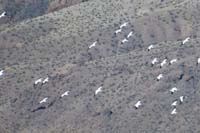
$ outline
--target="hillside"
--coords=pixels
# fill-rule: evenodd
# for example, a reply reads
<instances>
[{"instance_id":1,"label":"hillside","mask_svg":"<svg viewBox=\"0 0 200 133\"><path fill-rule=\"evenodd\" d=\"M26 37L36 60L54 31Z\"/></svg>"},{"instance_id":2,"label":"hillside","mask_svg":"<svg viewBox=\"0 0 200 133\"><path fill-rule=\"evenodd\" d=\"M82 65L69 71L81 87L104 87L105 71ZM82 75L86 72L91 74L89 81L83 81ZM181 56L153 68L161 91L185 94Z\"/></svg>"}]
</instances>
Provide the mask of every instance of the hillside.
<instances>
[{"instance_id":1,"label":"hillside","mask_svg":"<svg viewBox=\"0 0 200 133\"><path fill-rule=\"evenodd\" d=\"M83 133L127 133L131 132L138 133L148 132L149 133L161 132L172 133L193 132L195 133L200 131L198 127L200 119L199 113L200 109L200 90L199 86L200 68L197 64L197 60L200 56L199 34L200 12L199 3L195 1L183 0L100 0L92 0L81 3L78 1L70 4L64 0L66 7L55 3L59 1L49 0L50 3L40 15L33 16L25 13L26 17L17 21L13 21L11 25L2 23L0 26L0 69L4 70L4 75L0 77L0 132L5 133ZM171 115L172 108L170 104L181 96L185 96L184 102L176 107L177 111L177 115ZM161 69L158 63L151 67L151 62L154 58L158 58L160 64L166 57L168 64ZM35 81L40 78L45 78L49 77L49 83L33 85ZM127 26L123 28L122 32L116 35L115 32L123 22L128 22ZM129 39L127 43L122 44L121 42L132 30L133 34ZM138 110L133 107L138 100L142 100L142 106ZM172 87L176 87L180 90L172 95L169 91ZM183 40L188 36L192 39L184 45L181 45ZM97 95L94 95L96 89L102 86L103 91ZM162 73L164 76L162 80L156 82L156 77ZM62 98L60 96L64 91L69 91L69 95ZM42 104L38 102L48 96L47 102ZM173 59L179 60L170 66L168 62ZM153 44L156 47L151 50L147 51L148 46ZM89 49L89 46L97 40L96 46ZM15 14L14 18L20 18L20 15Z\"/></svg>"}]
</instances>

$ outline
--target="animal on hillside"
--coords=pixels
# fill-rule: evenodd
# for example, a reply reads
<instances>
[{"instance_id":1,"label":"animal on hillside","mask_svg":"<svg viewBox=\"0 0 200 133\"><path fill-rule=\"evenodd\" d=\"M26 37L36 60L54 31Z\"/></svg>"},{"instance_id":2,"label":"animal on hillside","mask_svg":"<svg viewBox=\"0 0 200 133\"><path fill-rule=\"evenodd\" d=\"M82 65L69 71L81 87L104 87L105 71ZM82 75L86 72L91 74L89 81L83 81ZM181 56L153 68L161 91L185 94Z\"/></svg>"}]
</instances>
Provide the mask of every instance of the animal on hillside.
<instances>
[{"instance_id":1,"label":"animal on hillside","mask_svg":"<svg viewBox=\"0 0 200 133\"><path fill-rule=\"evenodd\" d=\"M190 37L188 37L182 41L182 45L186 43L190 40Z\"/></svg>"},{"instance_id":2,"label":"animal on hillside","mask_svg":"<svg viewBox=\"0 0 200 133\"><path fill-rule=\"evenodd\" d=\"M169 65L171 65L176 62L177 62L177 59L172 59L171 61L170 59Z\"/></svg>"},{"instance_id":3,"label":"animal on hillside","mask_svg":"<svg viewBox=\"0 0 200 133\"><path fill-rule=\"evenodd\" d=\"M4 70L1 70L0 72L0 76L3 76L4 72Z\"/></svg>"},{"instance_id":4,"label":"animal on hillside","mask_svg":"<svg viewBox=\"0 0 200 133\"><path fill-rule=\"evenodd\" d=\"M115 31L115 34L121 33L122 31L122 29L119 29Z\"/></svg>"},{"instance_id":5,"label":"animal on hillside","mask_svg":"<svg viewBox=\"0 0 200 133\"><path fill-rule=\"evenodd\" d=\"M159 74L157 77L157 81L159 81L162 77L163 79L163 74Z\"/></svg>"},{"instance_id":6,"label":"animal on hillside","mask_svg":"<svg viewBox=\"0 0 200 133\"><path fill-rule=\"evenodd\" d=\"M4 11L5 12L1 13L0 18L2 18L6 16L6 12Z\"/></svg>"},{"instance_id":7,"label":"animal on hillside","mask_svg":"<svg viewBox=\"0 0 200 133\"><path fill-rule=\"evenodd\" d=\"M154 45L150 45L149 47L148 45L148 51L149 51L155 47Z\"/></svg>"},{"instance_id":8,"label":"animal on hillside","mask_svg":"<svg viewBox=\"0 0 200 133\"><path fill-rule=\"evenodd\" d=\"M165 59L161 62L160 67L161 69L166 63L167 65L167 59Z\"/></svg>"},{"instance_id":9,"label":"animal on hillside","mask_svg":"<svg viewBox=\"0 0 200 133\"><path fill-rule=\"evenodd\" d=\"M171 113L172 115L177 114L176 108L174 108Z\"/></svg>"},{"instance_id":10,"label":"animal on hillside","mask_svg":"<svg viewBox=\"0 0 200 133\"><path fill-rule=\"evenodd\" d=\"M170 89L171 94L173 94L179 90L175 87L171 88L173 89Z\"/></svg>"},{"instance_id":11,"label":"animal on hillside","mask_svg":"<svg viewBox=\"0 0 200 133\"><path fill-rule=\"evenodd\" d=\"M65 91L62 95L61 93L61 97L63 97L69 95L69 91Z\"/></svg>"},{"instance_id":12,"label":"animal on hillside","mask_svg":"<svg viewBox=\"0 0 200 133\"><path fill-rule=\"evenodd\" d=\"M37 85L38 83L42 83L42 78L37 79L34 83L34 85Z\"/></svg>"},{"instance_id":13,"label":"animal on hillside","mask_svg":"<svg viewBox=\"0 0 200 133\"><path fill-rule=\"evenodd\" d=\"M137 109L142 105L141 102L142 101L138 101L134 106L135 106L135 109Z\"/></svg>"},{"instance_id":14,"label":"animal on hillside","mask_svg":"<svg viewBox=\"0 0 200 133\"><path fill-rule=\"evenodd\" d=\"M126 43L124 42L128 42L128 41L126 38L122 40L122 44Z\"/></svg>"},{"instance_id":15,"label":"animal on hillside","mask_svg":"<svg viewBox=\"0 0 200 133\"><path fill-rule=\"evenodd\" d=\"M133 34L132 30L127 36L127 38L130 38Z\"/></svg>"},{"instance_id":16,"label":"animal on hillside","mask_svg":"<svg viewBox=\"0 0 200 133\"><path fill-rule=\"evenodd\" d=\"M43 103L47 102L48 97L47 99L47 97L43 99L39 102L40 104Z\"/></svg>"},{"instance_id":17,"label":"animal on hillside","mask_svg":"<svg viewBox=\"0 0 200 133\"><path fill-rule=\"evenodd\" d=\"M96 95L101 92L102 92L102 87L100 87L95 91L95 95Z\"/></svg>"},{"instance_id":18,"label":"animal on hillside","mask_svg":"<svg viewBox=\"0 0 200 133\"><path fill-rule=\"evenodd\" d=\"M96 46L97 42L97 41L93 42L89 47L89 49Z\"/></svg>"},{"instance_id":19,"label":"animal on hillside","mask_svg":"<svg viewBox=\"0 0 200 133\"><path fill-rule=\"evenodd\" d=\"M154 63L158 63L158 58L154 58L151 63L152 66L156 64Z\"/></svg>"},{"instance_id":20,"label":"animal on hillside","mask_svg":"<svg viewBox=\"0 0 200 133\"><path fill-rule=\"evenodd\" d=\"M128 24L128 22L123 23L121 26L120 24L120 29L122 29L122 28L127 26Z\"/></svg>"}]
</instances>

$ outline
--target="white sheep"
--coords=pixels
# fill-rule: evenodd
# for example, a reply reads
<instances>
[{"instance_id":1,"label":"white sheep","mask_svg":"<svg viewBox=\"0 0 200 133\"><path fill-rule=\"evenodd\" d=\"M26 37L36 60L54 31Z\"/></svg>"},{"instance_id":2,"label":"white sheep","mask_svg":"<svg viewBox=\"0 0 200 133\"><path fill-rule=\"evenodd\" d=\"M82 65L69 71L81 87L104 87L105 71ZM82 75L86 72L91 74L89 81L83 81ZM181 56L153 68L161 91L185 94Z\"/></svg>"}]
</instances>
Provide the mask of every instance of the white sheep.
<instances>
[{"instance_id":1,"label":"white sheep","mask_svg":"<svg viewBox=\"0 0 200 133\"><path fill-rule=\"evenodd\" d=\"M95 91L95 95L99 94L98 93L102 91L102 87L100 87Z\"/></svg>"},{"instance_id":2,"label":"white sheep","mask_svg":"<svg viewBox=\"0 0 200 133\"><path fill-rule=\"evenodd\" d=\"M127 38L131 37L133 34L132 30L127 36Z\"/></svg>"},{"instance_id":3,"label":"white sheep","mask_svg":"<svg viewBox=\"0 0 200 133\"><path fill-rule=\"evenodd\" d=\"M175 92L179 90L175 87L171 88L173 89L170 89L171 94L175 93Z\"/></svg>"},{"instance_id":4,"label":"white sheep","mask_svg":"<svg viewBox=\"0 0 200 133\"><path fill-rule=\"evenodd\" d=\"M89 47L90 48L95 47L97 43L97 41L93 42Z\"/></svg>"},{"instance_id":5,"label":"white sheep","mask_svg":"<svg viewBox=\"0 0 200 133\"><path fill-rule=\"evenodd\" d=\"M69 91L64 92L62 95L61 93L61 97L63 97L69 95Z\"/></svg>"},{"instance_id":6,"label":"white sheep","mask_svg":"<svg viewBox=\"0 0 200 133\"><path fill-rule=\"evenodd\" d=\"M182 41L182 44L184 44L190 40L190 37L188 37Z\"/></svg>"},{"instance_id":7,"label":"white sheep","mask_svg":"<svg viewBox=\"0 0 200 133\"><path fill-rule=\"evenodd\" d=\"M178 59L174 59L170 60L169 64L171 65L172 64L178 61L176 60Z\"/></svg>"},{"instance_id":8,"label":"white sheep","mask_svg":"<svg viewBox=\"0 0 200 133\"><path fill-rule=\"evenodd\" d=\"M39 102L40 104L43 103L47 102L48 97L47 99L47 97L45 98Z\"/></svg>"},{"instance_id":9,"label":"white sheep","mask_svg":"<svg viewBox=\"0 0 200 133\"><path fill-rule=\"evenodd\" d=\"M163 74L159 74L157 77L157 81L159 81L162 77L163 79Z\"/></svg>"},{"instance_id":10,"label":"white sheep","mask_svg":"<svg viewBox=\"0 0 200 133\"><path fill-rule=\"evenodd\" d=\"M120 29L122 29L122 28L127 26L128 24L128 22L123 23L121 26L120 24Z\"/></svg>"},{"instance_id":11,"label":"white sheep","mask_svg":"<svg viewBox=\"0 0 200 133\"><path fill-rule=\"evenodd\" d=\"M142 101L138 101L134 106L135 106L135 109L137 109L142 105L141 102Z\"/></svg>"}]
</instances>

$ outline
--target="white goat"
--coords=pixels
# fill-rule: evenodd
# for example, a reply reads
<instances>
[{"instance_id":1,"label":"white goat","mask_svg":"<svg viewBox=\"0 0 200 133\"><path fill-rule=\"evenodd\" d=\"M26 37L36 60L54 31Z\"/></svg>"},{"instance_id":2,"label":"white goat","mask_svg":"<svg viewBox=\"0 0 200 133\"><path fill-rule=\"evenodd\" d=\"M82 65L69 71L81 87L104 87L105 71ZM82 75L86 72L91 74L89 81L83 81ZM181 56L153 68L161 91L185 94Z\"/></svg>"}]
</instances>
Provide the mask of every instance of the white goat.
<instances>
[{"instance_id":1,"label":"white goat","mask_svg":"<svg viewBox=\"0 0 200 133\"><path fill-rule=\"evenodd\" d=\"M138 101L135 105L135 109L137 109L142 105L141 102L142 101Z\"/></svg>"},{"instance_id":2,"label":"white goat","mask_svg":"<svg viewBox=\"0 0 200 133\"><path fill-rule=\"evenodd\" d=\"M177 114L176 108L174 108L171 113L172 115Z\"/></svg>"},{"instance_id":3,"label":"white goat","mask_svg":"<svg viewBox=\"0 0 200 133\"><path fill-rule=\"evenodd\" d=\"M1 18L6 16L6 12L5 11L0 15L0 19Z\"/></svg>"},{"instance_id":4,"label":"white goat","mask_svg":"<svg viewBox=\"0 0 200 133\"><path fill-rule=\"evenodd\" d=\"M126 38L122 40L122 43L128 42L128 40Z\"/></svg>"},{"instance_id":5,"label":"white goat","mask_svg":"<svg viewBox=\"0 0 200 133\"><path fill-rule=\"evenodd\" d=\"M115 31L115 34L121 33L122 31L122 29L119 29Z\"/></svg>"},{"instance_id":6,"label":"white goat","mask_svg":"<svg viewBox=\"0 0 200 133\"><path fill-rule=\"evenodd\" d=\"M197 65L200 64L200 58L198 58L197 61Z\"/></svg>"},{"instance_id":7,"label":"white goat","mask_svg":"<svg viewBox=\"0 0 200 133\"><path fill-rule=\"evenodd\" d=\"M186 96L181 96L179 97L180 103L183 103L183 101L185 97Z\"/></svg>"},{"instance_id":8,"label":"white goat","mask_svg":"<svg viewBox=\"0 0 200 133\"><path fill-rule=\"evenodd\" d=\"M152 66L156 63L158 63L158 58L154 58L151 63L152 65Z\"/></svg>"},{"instance_id":9,"label":"white goat","mask_svg":"<svg viewBox=\"0 0 200 133\"><path fill-rule=\"evenodd\" d=\"M1 70L0 72L0 76L3 76L4 72L4 70Z\"/></svg>"},{"instance_id":10,"label":"white goat","mask_svg":"<svg viewBox=\"0 0 200 133\"><path fill-rule=\"evenodd\" d=\"M171 65L172 64L178 61L176 60L178 59L172 59L169 64Z\"/></svg>"},{"instance_id":11,"label":"white goat","mask_svg":"<svg viewBox=\"0 0 200 133\"><path fill-rule=\"evenodd\" d=\"M67 91L65 92L60 96L63 97L69 95L69 91Z\"/></svg>"},{"instance_id":12,"label":"white goat","mask_svg":"<svg viewBox=\"0 0 200 133\"><path fill-rule=\"evenodd\" d=\"M163 79L163 74L159 74L157 77L157 81L159 81L162 77Z\"/></svg>"},{"instance_id":13,"label":"white goat","mask_svg":"<svg viewBox=\"0 0 200 133\"><path fill-rule=\"evenodd\" d=\"M167 63L167 59L165 59L161 62L160 67L161 68Z\"/></svg>"},{"instance_id":14,"label":"white goat","mask_svg":"<svg viewBox=\"0 0 200 133\"><path fill-rule=\"evenodd\" d=\"M190 40L190 37L188 37L182 41L182 44L184 44Z\"/></svg>"},{"instance_id":15,"label":"white goat","mask_svg":"<svg viewBox=\"0 0 200 133\"><path fill-rule=\"evenodd\" d=\"M176 106L178 102L178 100L177 100L173 101L174 102L170 105L172 106Z\"/></svg>"},{"instance_id":16,"label":"white goat","mask_svg":"<svg viewBox=\"0 0 200 133\"><path fill-rule=\"evenodd\" d=\"M89 47L90 48L94 47L95 45L96 47L97 41L93 42Z\"/></svg>"},{"instance_id":17,"label":"white goat","mask_svg":"<svg viewBox=\"0 0 200 133\"><path fill-rule=\"evenodd\" d=\"M127 26L128 24L128 22L123 23L121 26L120 24L120 29L122 29L122 28Z\"/></svg>"},{"instance_id":18,"label":"white goat","mask_svg":"<svg viewBox=\"0 0 200 133\"><path fill-rule=\"evenodd\" d=\"M127 36L127 38L131 37L133 34L132 30Z\"/></svg>"},{"instance_id":19,"label":"white goat","mask_svg":"<svg viewBox=\"0 0 200 133\"><path fill-rule=\"evenodd\" d=\"M148 52L149 51L155 47L154 45L150 45L148 48Z\"/></svg>"},{"instance_id":20,"label":"white goat","mask_svg":"<svg viewBox=\"0 0 200 133\"><path fill-rule=\"evenodd\" d=\"M170 89L171 94L172 94L177 91L179 90L175 87L171 88L173 89Z\"/></svg>"},{"instance_id":21,"label":"white goat","mask_svg":"<svg viewBox=\"0 0 200 133\"><path fill-rule=\"evenodd\" d=\"M41 82L44 84L48 82L49 80L48 76L47 78L46 78Z\"/></svg>"},{"instance_id":22,"label":"white goat","mask_svg":"<svg viewBox=\"0 0 200 133\"><path fill-rule=\"evenodd\" d=\"M99 94L98 93L102 91L102 87L100 87L95 91L95 95Z\"/></svg>"},{"instance_id":23,"label":"white goat","mask_svg":"<svg viewBox=\"0 0 200 133\"><path fill-rule=\"evenodd\" d=\"M43 103L47 102L48 97L47 99L47 97L45 98L39 102L40 104Z\"/></svg>"},{"instance_id":24,"label":"white goat","mask_svg":"<svg viewBox=\"0 0 200 133\"><path fill-rule=\"evenodd\" d=\"M42 82L42 78L39 79L34 82L35 85L37 85L37 84Z\"/></svg>"}]
</instances>

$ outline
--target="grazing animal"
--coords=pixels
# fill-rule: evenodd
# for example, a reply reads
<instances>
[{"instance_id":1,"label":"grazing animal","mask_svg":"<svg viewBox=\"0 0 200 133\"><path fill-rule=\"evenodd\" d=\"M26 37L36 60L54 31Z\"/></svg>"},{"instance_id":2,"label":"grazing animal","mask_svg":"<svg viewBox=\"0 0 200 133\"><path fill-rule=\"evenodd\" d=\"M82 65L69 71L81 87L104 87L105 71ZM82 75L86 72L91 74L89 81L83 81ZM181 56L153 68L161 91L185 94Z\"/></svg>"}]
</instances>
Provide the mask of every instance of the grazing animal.
<instances>
[{"instance_id":1,"label":"grazing animal","mask_svg":"<svg viewBox=\"0 0 200 133\"><path fill-rule=\"evenodd\" d=\"M95 47L97 43L97 41L93 42L89 47L90 48Z\"/></svg>"},{"instance_id":2,"label":"grazing animal","mask_svg":"<svg viewBox=\"0 0 200 133\"><path fill-rule=\"evenodd\" d=\"M133 34L132 30L127 36L127 38L131 37Z\"/></svg>"},{"instance_id":3,"label":"grazing animal","mask_svg":"<svg viewBox=\"0 0 200 133\"><path fill-rule=\"evenodd\" d=\"M4 70L1 70L0 72L0 76L3 76L4 72Z\"/></svg>"},{"instance_id":4,"label":"grazing animal","mask_svg":"<svg viewBox=\"0 0 200 133\"><path fill-rule=\"evenodd\" d=\"M161 68L167 63L167 59L165 59L161 62L160 67Z\"/></svg>"},{"instance_id":5,"label":"grazing animal","mask_svg":"<svg viewBox=\"0 0 200 133\"><path fill-rule=\"evenodd\" d=\"M123 23L121 26L120 24L120 29L122 29L122 28L127 26L128 24L128 22Z\"/></svg>"},{"instance_id":6,"label":"grazing animal","mask_svg":"<svg viewBox=\"0 0 200 133\"><path fill-rule=\"evenodd\" d=\"M137 109L142 105L141 102L142 101L138 101L135 105L135 109Z\"/></svg>"},{"instance_id":7,"label":"grazing animal","mask_svg":"<svg viewBox=\"0 0 200 133\"><path fill-rule=\"evenodd\" d=\"M159 74L157 77L157 81L159 81L162 77L163 79L163 74Z\"/></svg>"},{"instance_id":8,"label":"grazing animal","mask_svg":"<svg viewBox=\"0 0 200 133\"><path fill-rule=\"evenodd\" d=\"M171 88L173 89L170 89L171 94L175 93L175 92L179 90L175 87Z\"/></svg>"},{"instance_id":9,"label":"grazing animal","mask_svg":"<svg viewBox=\"0 0 200 133\"><path fill-rule=\"evenodd\" d=\"M122 40L122 43L128 42L128 40L126 38Z\"/></svg>"},{"instance_id":10,"label":"grazing animal","mask_svg":"<svg viewBox=\"0 0 200 133\"><path fill-rule=\"evenodd\" d=\"M190 37L188 37L182 41L182 45L186 43L190 40Z\"/></svg>"},{"instance_id":11,"label":"grazing animal","mask_svg":"<svg viewBox=\"0 0 200 133\"><path fill-rule=\"evenodd\" d=\"M122 31L122 29L119 29L115 31L115 34L121 33Z\"/></svg>"},{"instance_id":12,"label":"grazing animal","mask_svg":"<svg viewBox=\"0 0 200 133\"><path fill-rule=\"evenodd\" d=\"M151 63L152 65L152 66L156 63L158 62L158 58L154 58Z\"/></svg>"},{"instance_id":13,"label":"grazing animal","mask_svg":"<svg viewBox=\"0 0 200 133\"><path fill-rule=\"evenodd\" d=\"M185 97L186 96L181 96L179 97L180 103L183 103L183 101Z\"/></svg>"},{"instance_id":14,"label":"grazing animal","mask_svg":"<svg viewBox=\"0 0 200 133\"><path fill-rule=\"evenodd\" d=\"M178 59L172 59L169 63L170 65L178 61L176 60Z\"/></svg>"},{"instance_id":15,"label":"grazing animal","mask_svg":"<svg viewBox=\"0 0 200 133\"><path fill-rule=\"evenodd\" d=\"M149 51L155 47L154 45L150 45L148 48L148 52Z\"/></svg>"},{"instance_id":16,"label":"grazing animal","mask_svg":"<svg viewBox=\"0 0 200 133\"><path fill-rule=\"evenodd\" d=\"M172 115L177 114L176 108L174 108L171 113Z\"/></svg>"},{"instance_id":17,"label":"grazing animal","mask_svg":"<svg viewBox=\"0 0 200 133\"><path fill-rule=\"evenodd\" d=\"M48 76L47 78L46 78L41 82L44 84L48 82L49 80Z\"/></svg>"},{"instance_id":18,"label":"grazing animal","mask_svg":"<svg viewBox=\"0 0 200 133\"><path fill-rule=\"evenodd\" d=\"M0 15L0 19L1 18L6 16L6 12L5 11Z\"/></svg>"},{"instance_id":19,"label":"grazing animal","mask_svg":"<svg viewBox=\"0 0 200 133\"><path fill-rule=\"evenodd\" d=\"M102 87L100 87L95 91L95 95L99 94L98 93L102 91Z\"/></svg>"},{"instance_id":20,"label":"grazing animal","mask_svg":"<svg viewBox=\"0 0 200 133\"><path fill-rule=\"evenodd\" d=\"M200 64L200 58L198 58L197 61L197 65Z\"/></svg>"},{"instance_id":21,"label":"grazing animal","mask_svg":"<svg viewBox=\"0 0 200 133\"><path fill-rule=\"evenodd\" d=\"M174 100L172 104L170 105L172 106L176 106L178 102L178 100Z\"/></svg>"},{"instance_id":22,"label":"grazing animal","mask_svg":"<svg viewBox=\"0 0 200 133\"><path fill-rule=\"evenodd\" d=\"M65 92L60 96L63 97L69 95L69 91L67 91Z\"/></svg>"},{"instance_id":23,"label":"grazing animal","mask_svg":"<svg viewBox=\"0 0 200 133\"><path fill-rule=\"evenodd\" d=\"M34 82L35 85L37 85L37 84L42 82L42 78L39 79Z\"/></svg>"},{"instance_id":24,"label":"grazing animal","mask_svg":"<svg viewBox=\"0 0 200 133\"><path fill-rule=\"evenodd\" d=\"M40 104L43 103L47 102L48 97L47 99L47 97L45 98L39 102Z\"/></svg>"}]
</instances>

